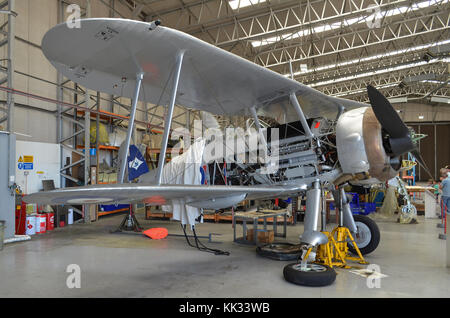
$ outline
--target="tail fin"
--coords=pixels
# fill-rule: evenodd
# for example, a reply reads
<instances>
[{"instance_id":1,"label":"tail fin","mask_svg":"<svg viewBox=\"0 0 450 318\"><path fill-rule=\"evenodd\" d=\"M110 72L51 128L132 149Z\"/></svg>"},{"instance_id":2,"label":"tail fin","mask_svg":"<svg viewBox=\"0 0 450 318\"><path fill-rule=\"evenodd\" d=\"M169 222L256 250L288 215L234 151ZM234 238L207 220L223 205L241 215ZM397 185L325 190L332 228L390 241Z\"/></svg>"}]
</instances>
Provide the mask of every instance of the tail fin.
<instances>
[{"instance_id":1,"label":"tail fin","mask_svg":"<svg viewBox=\"0 0 450 318\"><path fill-rule=\"evenodd\" d=\"M144 174L149 172L149 169L147 165L146 161L144 157L137 147L134 145L130 145L129 149L129 153L127 159L128 180L130 181L135 179Z\"/></svg>"},{"instance_id":2,"label":"tail fin","mask_svg":"<svg viewBox=\"0 0 450 318\"><path fill-rule=\"evenodd\" d=\"M130 181L135 179L149 171L145 158L139 150L135 145L130 145L127 157L127 165L125 165L124 181L126 180ZM125 150L123 142L119 150L118 161L118 175L120 175L121 160L119 159L123 157L123 153Z\"/></svg>"}]
</instances>

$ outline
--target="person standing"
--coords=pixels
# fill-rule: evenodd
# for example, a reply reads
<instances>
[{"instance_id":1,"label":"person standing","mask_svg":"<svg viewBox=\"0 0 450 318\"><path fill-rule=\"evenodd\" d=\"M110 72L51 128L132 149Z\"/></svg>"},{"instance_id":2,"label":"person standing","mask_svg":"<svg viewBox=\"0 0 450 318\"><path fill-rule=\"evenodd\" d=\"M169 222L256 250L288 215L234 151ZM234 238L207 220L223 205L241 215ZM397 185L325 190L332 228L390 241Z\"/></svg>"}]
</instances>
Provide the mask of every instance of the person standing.
<instances>
[{"instance_id":1,"label":"person standing","mask_svg":"<svg viewBox=\"0 0 450 318\"><path fill-rule=\"evenodd\" d=\"M436 199L436 203L440 202L439 201L439 194L440 194L439 190L439 186L438 182L437 182L434 180L432 180L432 186L434 189L434 194Z\"/></svg>"},{"instance_id":2,"label":"person standing","mask_svg":"<svg viewBox=\"0 0 450 318\"><path fill-rule=\"evenodd\" d=\"M442 197L441 197L443 204L443 209L448 213L450 213L450 176L449 174L445 177L441 177L442 182L441 180L440 188L442 191ZM442 216L444 216L443 213Z\"/></svg>"}]
</instances>

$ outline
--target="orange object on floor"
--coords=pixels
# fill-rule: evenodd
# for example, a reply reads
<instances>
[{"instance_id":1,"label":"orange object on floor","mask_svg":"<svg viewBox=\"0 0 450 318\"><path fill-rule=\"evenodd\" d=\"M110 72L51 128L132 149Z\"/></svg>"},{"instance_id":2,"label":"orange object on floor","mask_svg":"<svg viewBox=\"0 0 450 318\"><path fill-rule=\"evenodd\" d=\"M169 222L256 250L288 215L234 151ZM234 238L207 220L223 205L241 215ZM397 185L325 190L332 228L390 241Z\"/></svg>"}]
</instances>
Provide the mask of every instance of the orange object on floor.
<instances>
[{"instance_id":1,"label":"orange object on floor","mask_svg":"<svg viewBox=\"0 0 450 318\"><path fill-rule=\"evenodd\" d=\"M152 228L145 231L143 231L143 234L151 238L152 239L162 239L168 236L168 230L165 228Z\"/></svg>"}]
</instances>

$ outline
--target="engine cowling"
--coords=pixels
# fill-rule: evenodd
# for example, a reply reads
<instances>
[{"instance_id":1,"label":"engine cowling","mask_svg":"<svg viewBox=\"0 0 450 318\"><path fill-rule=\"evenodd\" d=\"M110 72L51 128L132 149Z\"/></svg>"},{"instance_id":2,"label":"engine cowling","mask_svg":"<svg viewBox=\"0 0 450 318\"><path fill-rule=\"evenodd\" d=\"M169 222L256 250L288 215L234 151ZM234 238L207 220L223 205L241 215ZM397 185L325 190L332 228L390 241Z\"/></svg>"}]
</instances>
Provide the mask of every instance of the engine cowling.
<instances>
[{"instance_id":1,"label":"engine cowling","mask_svg":"<svg viewBox=\"0 0 450 318\"><path fill-rule=\"evenodd\" d=\"M362 107L343 113L338 120L336 128L336 143L339 160L343 173L352 175L359 174L366 174L366 180L360 180L359 183L365 183L384 182L396 176L400 167L400 158L396 157L392 158L387 154L383 145L383 135L382 128L371 107Z\"/></svg>"}]
</instances>

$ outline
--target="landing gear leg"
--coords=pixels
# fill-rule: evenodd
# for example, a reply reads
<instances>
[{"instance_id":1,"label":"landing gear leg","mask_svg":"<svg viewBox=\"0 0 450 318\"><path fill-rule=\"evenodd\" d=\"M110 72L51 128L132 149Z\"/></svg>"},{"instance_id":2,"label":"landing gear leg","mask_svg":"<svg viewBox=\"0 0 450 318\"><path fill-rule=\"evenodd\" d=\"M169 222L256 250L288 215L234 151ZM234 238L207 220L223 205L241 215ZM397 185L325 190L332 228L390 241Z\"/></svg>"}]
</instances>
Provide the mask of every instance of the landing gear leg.
<instances>
[{"instance_id":1,"label":"landing gear leg","mask_svg":"<svg viewBox=\"0 0 450 318\"><path fill-rule=\"evenodd\" d=\"M306 286L326 286L331 284L335 281L336 273L332 267L326 265L314 263L317 247L321 245L326 245L328 239L326 235L318 230L318 222L322 206L321 202L322 188L319 180L315 180L311 189L307 191L306 211L304 225L305 226L303 235L300 238L303 248L302 259L300 263L293 263L286 266L283 271L284 278L288 281L295 284ZM322 224L322 228L323 230L326 224ZM325 221L322 216L322 223Z\"/></svg>"}]
</instances>

